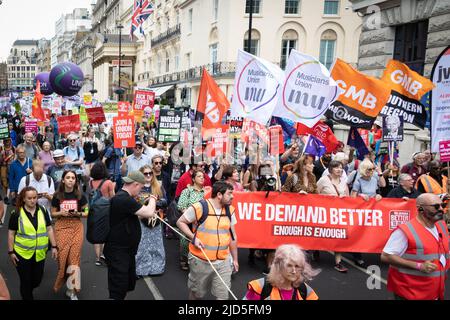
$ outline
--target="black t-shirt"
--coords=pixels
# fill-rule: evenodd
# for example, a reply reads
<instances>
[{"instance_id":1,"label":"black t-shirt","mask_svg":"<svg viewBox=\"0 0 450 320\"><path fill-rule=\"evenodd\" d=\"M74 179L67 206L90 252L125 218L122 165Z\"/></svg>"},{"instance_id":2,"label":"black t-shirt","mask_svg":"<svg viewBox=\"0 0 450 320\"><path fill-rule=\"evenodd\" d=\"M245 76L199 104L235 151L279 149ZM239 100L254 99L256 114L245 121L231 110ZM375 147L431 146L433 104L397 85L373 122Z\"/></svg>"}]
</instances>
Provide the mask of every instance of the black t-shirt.
<instances>
[{"instance_id":1,"label":"black t-shirt","mask_svg":"<svg viewBox=\"0 0 450 320\"><path fill-rule=\"evenodd\" d=\"M68 211L70 210L74 210L80 212L82 211L82 207L86 205L88 203L86 198L83 194L81 198L81 199L78 200L74 192L68 193L64 192L64 200L59 200L55 194L52 200L51 205L53 207L57 208L58 212L64 209Z\"/></svg>"},{"instance_id":2,"label":"black t-shirt","mask_svg":"<svg viewBox=\"0 0 450 320\"><path fill-rule=\"evenodd\" d=\"M320 159L314 162L314 164L313 174L314 174L316 178L316 181L318 181L322 176L327 167L324 167L324 166L320 160Z\"/></svg>"},{"instance_id":3,"label":"black t-shirt","mask_svg":"<svg viewBox=\"0 0 450 320\"><path fill-rule=\"evenodd\" d=\"M124 247L128 247L131 250L136 253L138 248L141 237L141 229L139 220L135 213L142 208L142 205L138 202L127 192L121 189L111 200L111 209L112 207L110 218L110 231L108 239L108 244Z\"/></svg>"},{"instance_id":4,"label":"black t-shirt","mask_svg":"<svg viewBox=\"0 0 450 320\"><path fill-rule=\"evenodd\" d=\"M390 191L387 196L387 198L400 198L407 197L413 199L417 198L420 194L417 190L413 188L411 192L409 194L403 187L399 186Z\"/></svg>"},{"instance_id":5,"label":"black t-shirt","mask_svg":"<svg viewBox=\"0 0 450 320\"><path fill-rule=\"evenodd\" d=\"M15 210L10 213L12 214L11 215L9 221L9 227L8 225L9 230L16 231L18 230L19 223L19 219L20 213ZM34 218L24 207L24 211L30 221L35 229L37 230L38 224L38 215L36 214L35 213ZM41 207L41 209L44 214L46 225L48 227L52 225L52 223L49 214L45 208Z\"/></svg>"}]
</instances>

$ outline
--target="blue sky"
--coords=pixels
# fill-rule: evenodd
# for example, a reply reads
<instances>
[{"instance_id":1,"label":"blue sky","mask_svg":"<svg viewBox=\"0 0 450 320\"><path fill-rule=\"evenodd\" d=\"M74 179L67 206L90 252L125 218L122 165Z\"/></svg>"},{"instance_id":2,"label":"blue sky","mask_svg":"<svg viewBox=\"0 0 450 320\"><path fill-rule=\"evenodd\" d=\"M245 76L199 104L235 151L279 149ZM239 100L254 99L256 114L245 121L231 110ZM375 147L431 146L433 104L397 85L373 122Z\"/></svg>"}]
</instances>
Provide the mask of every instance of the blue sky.
<instances>
[{"instance_id":1,"label":"blue sky","mask_svg":"<svg viewBox=\"0 0 450 320\"><path fill-rule=\"evenodd\" d=\"M91 11L91 4L93 0L2 0L0 7L0 61L5 61L9 54L10 49L14 41L18 39L33 39L35 40L43 38L51 39L54 35L55 23L62 15L72 12L74 8L87 8Z\"/></svg>"}]
</instances>

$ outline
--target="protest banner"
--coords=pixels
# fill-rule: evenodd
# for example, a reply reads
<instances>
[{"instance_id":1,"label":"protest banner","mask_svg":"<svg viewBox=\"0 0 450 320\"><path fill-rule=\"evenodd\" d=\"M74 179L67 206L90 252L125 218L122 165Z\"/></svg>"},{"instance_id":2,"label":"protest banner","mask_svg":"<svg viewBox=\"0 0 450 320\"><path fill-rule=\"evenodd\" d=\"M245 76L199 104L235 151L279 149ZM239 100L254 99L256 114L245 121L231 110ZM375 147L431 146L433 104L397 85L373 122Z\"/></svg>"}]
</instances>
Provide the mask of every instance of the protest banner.
<instances>
[{"instance_id":1,"label":"protest banner","mask_svg":"<svg viewBox=\"0 0 450 320\"><path fill-rule=\"evenodd\" d=\"M403 141L403 128L404 130L403 121L403 117L399 117L398 115L389 115L391 116L387 116L383 117L383 130L382 128L383 138L382 136L383 141L388 142Z\"/></svg>"},{"instance_id":2,"label":"protest banner","mask_svg":"<svg viewBox=\"0 0 450 320\"><path fill-rule=\"evenodd\" d=\"M385 245L392 231L399 225L407 222L416 216L416 205L414 200L390 199L385 198L380 201L373 199L366 201L362 198L338 197L311 194L305 195L293 193L283 193L273 192L267 197L266 192L234 192L233 206L237 220L236 229L239 247L246 248L255 248L274 249L283 244L290 243L297 244L306 250L327 250L341 252L353 252L380 253Z\"/></svg>"},{"instance_id":3,"label":"protest banner","mask_svg":"<svg viewBox=\"0 0 450 320\"><path fill-rule=\"evenodd\" d=\"M0 140L7 139L10 137L10 134L8 120L6 117L1 117L0 120Z\"/></svg>"},{"instance_id":4,"label":"protest banner","mask_svg":"<svg viewBox=\"0 0 450 320\"><path fill-rule=\"evenodd\" d=\"M290 54L285 73L285 80L282 89L282 93L277 105L272 115L302 123L311 128L316 124L327 110L330 103L340 95L341 91L334 80L330 76L330 74L326 67L319 62L316 58L299 52L293 49Z\"/></svg>"},{"instance_id":5,"label":"protest banner","mask_svg":"<svg viewBox=\"0 0 450 320\"><path fill-rule=\"evenodd\" d=\"M217 129L221 129L220 132L227 132L229 125L226 121L226 116L230 106L229 102L225 95L214 80L209 74L204 67L200 87L197 108L196 121L202 121L202 136L205 141L211 136L214 135Z\"/></svg>"},{"instance_id":6,"label":"protest banner","mask_svg":"<svg viewBox=\"0 0 450 320\"><path fill-rule=\"evenodd\" d=\"M128 115L130 110L130 104L129 102L119 101L118 104L118 115L119 117Z\"/></svg>"},{"instance_id":7,"label":"protest banner","mask_svg":"<svg viewBox=\"0 0 450 320\"><path fill-rule=\"evenodd\" d=\"M270 143L270 149L269 151L270 155L278 157L279 155L284 153L285 152L283 135L281 125L275 125L277 126L273 126L269 127Z\"/></svg>"},{"instance_id":8,"label":"protest banner","mask_svg":"<svg viewBox=\"0 0 450 320\"><path fill-rule=\"evenodd\" d=\"M440 162L450 162L450 140L445 140L447 141L440 141L439 144Z\"/></svg>"},{"instance_id":9,"label":"protest banner","mask_svg":"<svg viewBox=\"0 0 450 320\"><path fill-rule=\"evenodd\" d=\"M183 112L180 110L173 110L161 109L160 111L158 127L158 136L157 140L160 142L179 142L181 133L181 129Z\"/></svg>"},{"instance_id":10,"label":"protest banner","mask_svg":"<svg viewBox=\"0 0 450 320\"><path fill-rule=\"evenodd\" d=\"M83 96L83 104L86 106L91 106L92 104L92 94L90 93L84 93Z\"/></svg>"},{"instance_id":11,"label":"protest banner","mask_svg":"<svg viewBox=\"0 0 450 320\"><path fill-rule=\"evenodd\" d=\"M134 116L139 118L142 122L142 118L144 114L144 109L149 108L154 108L155 92L151 91L141 90L136 90L134 95L133 108Z\"/></svg>"},{"instance_id":12,"label":"protest banner","mask_svg":"<svg viewBox=\"0 0 450 320\"><path fill-rule=\"evenodd\" d=\"M106 122L105 114L102 107L96 107L92 108L87 108L86 111L89 123L90 124L100 124L104 122Z\"/></svg>"},{"instance_id":13,"label":"protest banner","mask_svg":"<svg viewBox=\"0 0 450 320\"><path fill-rule=\"evenodd\" d=\"M431 152L438 152L440 141L448 140L450 136L450 46L448 46L438 57L433 67L431 78L435 86L431 93Z\"/></svg>"},{"instance_id":14,"label":"protest banner","mask_svg":"<svg viewBox=\"0 0 450 320\"><path fill-rule=\"evenodd\" d=\"M80 117L77 113L73 115L65 116L61 116L57 117L58 127L58 132L61 133L79 132L81 130L81 126Z\"/></svg>"},{"instance_id":15,"label":"protest banner","mask_svg":"<svg viewBox=\"0 0 450 320\"><path fill-rule=\"evenodd\" d=\"M34 134L38 132L38 125L37 120L33 119L34 120L26 120L25 123L25 133L32 133Z\"/></svg>"},{"instance_id":16,"label":"protest banner","mask_svg":"<svg viewBox=\"0 0 450 320\"><path fill-rule=\"evenodd\" d=\"M227 121L229 125L229 134L230 138L236 139L240 139L243 125L244 119L243 117L231 117L230 112L230 110L227 114Z\"/></svg>"},{"instance_id":17,"label":"protest banner","mask_svg":"<svg viewBox=\"0 0 450 320\"><path fill-rule=\"evenodd\" d=\"M378 79L364 75L342 60L337 59L331 73L332 77L344 92L332 103L326 113L327 117L339 123L360 128L370 129L373 123L390 96L391 90L387 88L385 83Z\"/></svg>"},{"instance_id":18,"label":"protest banner","mask_svg":"<svg viewBox=\"0 0 450 320\"><path fill-rule=\"evenodd\" d=\"M272 115L281 93L282 86L284 79L284 73L278 66L260 58L243 51L239 50L238 54L233 99L231 107L231 116L247 118L263 125L268 123Z\"/></svg>"},{"instance_id":19,"label":"protest banner","mask_svg":"<svg viewBox=\"0 0 450 320\"><path fill-rule=\"evenodd\" d=\"M433 83L429 80L423 77L416 72L410 69L407 65L395 60L390 60L381 79L392 91L386 104L381 111L381 115L385 116L392 115L396 115L403 118L404 122L412 124L422 129L426 126L427 116L425 107L420 101L423 95L429 91L434 87Z\"/></svg>"},{"instance_id":20,"label":"protest banner","mask_svg":"<svg viewBox=\"0 0 450 320\"><path fill-rule=\"evenodd\" d=\"M122 117L114 117L113 120L114 145L115 148L135 148L135 132L134 117L130 116L124 116Z\"/></svg>"}]
</instances>

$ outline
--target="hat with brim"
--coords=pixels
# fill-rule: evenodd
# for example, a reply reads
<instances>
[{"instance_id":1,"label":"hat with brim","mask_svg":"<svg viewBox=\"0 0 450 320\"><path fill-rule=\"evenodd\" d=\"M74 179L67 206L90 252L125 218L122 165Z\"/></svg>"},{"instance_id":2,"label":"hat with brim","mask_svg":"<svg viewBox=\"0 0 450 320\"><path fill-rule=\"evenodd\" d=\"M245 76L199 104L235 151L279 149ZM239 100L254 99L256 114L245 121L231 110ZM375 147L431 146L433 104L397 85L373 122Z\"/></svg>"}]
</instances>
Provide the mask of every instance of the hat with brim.
<instances>
[{"instance_id":1,"label":"hat with brim","mask_svg":"<svg viewBox=\"0 0 450 320\"><path fill-rule=\"evenodd\" d=\"M53 158L57 158L64 157L64 152L62 150L58 149L54 151L53 154Z\"/></svg>"},{"instance_id":2,"label":"hat with brim","mask_svg":"<svg viewBox=\"0 0 450 320\"><path fill-rule=\"evenodd\" d=\"M141 184L145 184L146 183L145 176L139 171L132 171L125 177L123 177L123 181L126 183L132 183L137 182Z\"/></svg>"}]
</instances>

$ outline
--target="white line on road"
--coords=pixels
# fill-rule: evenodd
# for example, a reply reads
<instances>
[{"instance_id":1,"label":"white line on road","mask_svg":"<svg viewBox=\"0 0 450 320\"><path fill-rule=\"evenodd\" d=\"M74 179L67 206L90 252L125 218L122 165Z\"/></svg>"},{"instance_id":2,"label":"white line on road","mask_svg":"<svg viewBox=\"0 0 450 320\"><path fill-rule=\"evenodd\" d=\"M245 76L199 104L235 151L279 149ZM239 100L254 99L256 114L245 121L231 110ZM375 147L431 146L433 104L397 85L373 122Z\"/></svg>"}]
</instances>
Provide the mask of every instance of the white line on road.
<instances>
[{"instance_id":1,"label":"white line on road","mask_svg":"<svg viewBox=\"0 0 450 320\"><path fill-rule=\"evenodd\" d=\"M348 264L366 274L373 277L375 279L386 285L387 285L387 280L375 274L370 272L365 269L360 267L355 264L350 260L342 256L342 258L340 258ZM329 253L334 256L334 253L330 251L326 251Z\"/></svg>"},{"instance_id":2,"label":"white line on road","mask_svg":"<svg viewBox=\"0 0 450 320\"><path fill-rule=\"evenodd\" d=\"M154 297L155 300L164 300L164 299L159 290L153 281L150 277L144 277L144 280L148 287Z\"/></svg>"}]
</instances>

